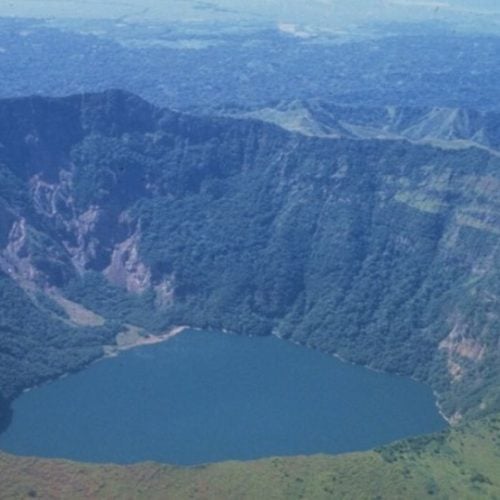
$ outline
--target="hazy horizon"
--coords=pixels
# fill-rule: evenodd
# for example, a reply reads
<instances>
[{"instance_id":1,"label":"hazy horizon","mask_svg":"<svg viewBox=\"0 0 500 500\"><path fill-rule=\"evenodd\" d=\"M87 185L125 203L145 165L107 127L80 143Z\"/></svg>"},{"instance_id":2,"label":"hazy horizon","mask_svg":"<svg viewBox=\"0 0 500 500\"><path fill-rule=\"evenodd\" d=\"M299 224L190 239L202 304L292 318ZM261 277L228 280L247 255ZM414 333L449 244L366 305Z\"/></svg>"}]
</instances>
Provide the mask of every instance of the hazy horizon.
<instances>
[{"instance_id":1,"label":"hazy horizon","mask_svg":"<svg viewBox=\"0 0 500 500\"><path fill-rule=\"evenodd\" d=\"M148 21L171 22L177 21L192 22L244 22L284 24L288 23L317 28L336 30L348 28L356 24L369 24L375 22L401 22L432 21L450 23L465 26L472 26L476 29L500 30L500 6L496 0L358 0L313 0L309 2L302 0L289 0L285 2L274 0L212 0L208 1L192 0L127 0L120 2L113 0L103 1L89 0L48 1L44 0L16 0L16 2L0 2L0 16L47 18L65 18L110 19L126 22Z\"/></svg>"}]
</instances>

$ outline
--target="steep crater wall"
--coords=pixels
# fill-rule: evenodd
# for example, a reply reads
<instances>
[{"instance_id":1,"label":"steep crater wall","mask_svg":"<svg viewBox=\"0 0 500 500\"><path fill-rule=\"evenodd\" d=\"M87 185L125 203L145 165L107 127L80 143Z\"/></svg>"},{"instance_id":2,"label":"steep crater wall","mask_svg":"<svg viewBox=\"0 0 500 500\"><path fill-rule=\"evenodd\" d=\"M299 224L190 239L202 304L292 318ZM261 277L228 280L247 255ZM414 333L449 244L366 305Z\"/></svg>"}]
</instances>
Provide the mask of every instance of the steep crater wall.
<instances>
[{"instance_id":1,"label":"steep crater wall","mask_svg":"<svg viewBox=\"0 0 500 500\"><path fill-rule=\"evenodd\" d=\"M255 120L189 116L155 108L127 92L112 91L60 99L27 98L0 102L0 211L0 267L8 301L2 307L12 308L14 295L24 308L39 316L40 327L4 314L0 325L1 391L8 397L39 379L79 367L102 354L102 348L128 323L156 332L178 323L257 335L274 334L376 368L412 376L432 384L447 415L457 420L465 413L473 415L498 408L498 263L500 162L494 152L474 147L458 149L414 144L402 139L350 137L331 138L310 137ZM54 290L106 319L105 325L75 325L53 301ZM42 351L40 363L26 367L26 358Z\"/></svg>"}]
</instances>

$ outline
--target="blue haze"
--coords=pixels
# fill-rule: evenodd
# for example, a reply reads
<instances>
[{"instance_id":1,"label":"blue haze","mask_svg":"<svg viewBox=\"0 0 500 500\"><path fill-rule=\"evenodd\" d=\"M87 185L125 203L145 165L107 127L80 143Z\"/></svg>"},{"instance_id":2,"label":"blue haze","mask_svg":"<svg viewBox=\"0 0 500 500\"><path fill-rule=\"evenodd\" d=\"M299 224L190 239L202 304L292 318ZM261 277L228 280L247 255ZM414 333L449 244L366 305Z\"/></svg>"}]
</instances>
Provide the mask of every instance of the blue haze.
<instances>
[{"instance_id":1,"label":"blue haze","mask_svg":"<svg viewBox=\"0 0 500 500\"><path fill-rule=\"evenodd\" d=\"M121 23L131 22L198 23L228 23L233 25L248 22L261 24L278 23L292 23L319 29L345 29L350 30L357 24L436 21L458 25L472 25L479 31L487 26L497 31L500 18L500 9L498 0L286 0L211 0L207 1L189 0L123 0L119 2L108 0L66 0L62 1L36 0L18 0L9 2L0 2L0 16L57 19L101 19L114 20Z\"/></svg>"}]
</instances>

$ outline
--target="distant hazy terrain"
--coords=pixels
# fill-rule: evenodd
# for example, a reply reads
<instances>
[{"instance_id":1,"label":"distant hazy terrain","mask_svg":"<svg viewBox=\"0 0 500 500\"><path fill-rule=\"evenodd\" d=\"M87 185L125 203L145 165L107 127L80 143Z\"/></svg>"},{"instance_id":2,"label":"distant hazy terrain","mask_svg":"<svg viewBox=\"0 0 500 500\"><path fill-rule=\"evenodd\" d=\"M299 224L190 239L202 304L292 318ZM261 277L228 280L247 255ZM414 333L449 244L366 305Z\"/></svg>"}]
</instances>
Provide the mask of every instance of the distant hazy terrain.
<instances>
[{"instance_id":1,"label":"distant hazy terrain","mask_svg":"<svg viewBox=\"0 0 500 500\"><path fill-rule=\"evenodd\" d=\"M301 33L304 29L349 30L353 25L386 22L430 21L451 23L461 28L472 29L497 29L500 16L500 9L496 0L449 0L445 1L433 0L428 1L410 0L312 0L290 0L286 2L259 0L211 0L207 1L191 0L131 0L102 2L94 0L43 1L37 0L17 0L13 2L3 2L0 8L0 16L51 18L112 19L127 22L157 21L162 22L242 22L277 23L288 24L287 29Z\"/></svg>"},{"instance_id":2,"label":"distant hazy terrain","mask_svg":"<svg viewBox=\"0 0 500 500\"><path fill-rule=\"evenodd\" d=\"M215 26L184 23L163 25L155 23L140 25L118 23L113 21L74 21L70 30L44 21L0 19L0 96L60 95L118 88L130 91L156 104L180 109L221 107L229 104L243 106L264 106L279 100L320 99L357 106L427 106L484 109L499 109L498 95L500 39L493 36L457 33L447 27L421 24L413 25L410 30L396 24L382 28L360 29L348 35L323 34L303 39L278 28L253 24L238 27L227 25Z\"/></svg>"}]
</instances>

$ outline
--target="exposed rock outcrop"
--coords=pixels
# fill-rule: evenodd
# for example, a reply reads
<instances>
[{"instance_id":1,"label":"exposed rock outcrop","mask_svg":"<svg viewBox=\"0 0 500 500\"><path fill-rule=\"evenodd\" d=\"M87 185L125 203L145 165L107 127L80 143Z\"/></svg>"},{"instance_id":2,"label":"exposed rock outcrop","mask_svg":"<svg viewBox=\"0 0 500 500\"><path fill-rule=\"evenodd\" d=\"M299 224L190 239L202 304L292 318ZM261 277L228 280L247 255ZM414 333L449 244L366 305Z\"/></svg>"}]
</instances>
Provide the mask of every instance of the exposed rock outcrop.
<instances>
[{"instance_id":1,"label":"exposed rock outcrop","mask_svg":"<svg viewBox=\"0 0 500 500\"><path fill-rule=\"evenodd\" d=\"M110 265L104 270L104 274L112 284L125 288L128 291L134 293L141 293L151 288L151 270L140 260L139 243L141 237L139 227L129 238L124 241L115 245L112 255Z\"/></svg>"},{"instance_id":2,"label":"exposed rock outcrop","mask_svg":"<svg viewBox=\"0 0 500 500\"><path fill-rule=\"evenodd\" d=\"M410 375L437 387L445 413L467 413L467 405L494 407L500 400L489 384L485 398L474 397L483 380L500 380L497 282L500 253L500 161L495 149L500 141L490 115L464 110L341 107L319 102L297 103L261 113L251 110L252 119L194 116L158 109L123 91L58 99L11 100L0 103L0 167L14 187L0 197L0 268L22 288L32 287L34 293L74 286L71 299L105 318L164 328L170 322L263 335L273 333L374 368ZM81 311L80 319L96 323L96 318ZM59 314L54 304L45 304L55 318ZM68 312L69 303L55 300Z\"/></svg>"}]
</instances>

